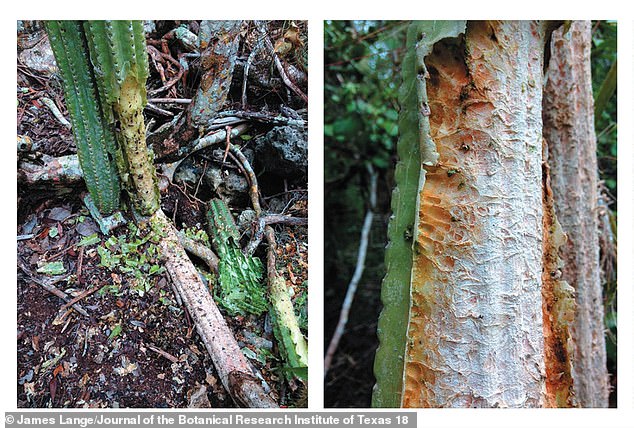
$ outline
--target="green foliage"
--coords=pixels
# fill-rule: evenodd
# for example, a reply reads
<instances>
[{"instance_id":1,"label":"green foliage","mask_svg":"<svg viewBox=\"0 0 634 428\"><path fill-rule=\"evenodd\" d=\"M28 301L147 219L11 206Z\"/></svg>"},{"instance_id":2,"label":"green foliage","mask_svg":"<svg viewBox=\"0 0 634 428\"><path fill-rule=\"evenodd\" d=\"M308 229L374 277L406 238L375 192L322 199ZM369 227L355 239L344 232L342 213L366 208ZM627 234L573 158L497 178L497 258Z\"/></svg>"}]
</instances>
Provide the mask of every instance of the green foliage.
<instances>
[{"instance_id":1,"label":"green foliage","mask_svg":"<svg viewBox=\"0 0 634 428\"><path fill-rule=\"evenodd\" d=\"M62 261L57 261L55 262L49 262L45 263L40 267L37 270L38 273L42 273L48 275L60 275L66 273L66 270L64 266Z\"/></svg>"},{"instance_id":2,"label":"green foliage","mask_svg":"<svg viewBox=\"0 0 634 428\"><path fill-rule=\"evenodd\" d=\"M605 108L595 112L595 128L597 136L598 150L598 159L601 178L605 183L610 192L616 197L617 193L617 182L616 178L617 166L617 96L615 92L605 104ZM593 30L592 67L593 91L596 99L610 77L610 70L617 59L617 21L599 21L593 23ZM596 106L601 108L601 104Z\"/></svg>"},{"instance_id":3,"label":"green foliage","mask_svg":"<svg viewBox=\"0 0 634 428\"><path fill-rule=\"evenodd\" d=\"M214 296L219 305L225 309L230 315L245 315L249 313L260 315L266 311L268 307L263 280L263 267L261 261L257 258L245 255L240 249L239 242L239 233L234 220L226 204L221 199L215 199L210 202L210 208L207 214L209 236L220 259L218 267L218 284L214 289Z\"/></svg>"},{"instance_id":4,"label":"green foliage","mask_svg":"<svg viewBox=\"0 0 634 428\"><path fill-rule=\"evenodd\" d=\"M378 169L384 171L391 167L391 159L398 133L396 95L398 88L398 59L403 45L405 24L401 22L377 21L330 21L325 27L325 101L328 106L325 110L324 127L326 151L326 180L330 181L346 175L350 170L361 167L363 163L370 162Z\"/></svg>"},{"instance_id":5,"label":"green foliage","mask_svg":"<svg viewBox=\"0 0 634 428\"><path fill-rule=\"evenodd\" d=\"M98 254L100 258L100 266L126 275L129 281L131 291L142 297L152 289L155 277L162 274L165 269L158 264L159 257L157 244L157 236L150 231L143 231L130 223L127 234L122 234L117 237L111 236L101 245L96 248ZM104 292L119 295L120 289L112 286Z\"/></svg>"}]
</instances>

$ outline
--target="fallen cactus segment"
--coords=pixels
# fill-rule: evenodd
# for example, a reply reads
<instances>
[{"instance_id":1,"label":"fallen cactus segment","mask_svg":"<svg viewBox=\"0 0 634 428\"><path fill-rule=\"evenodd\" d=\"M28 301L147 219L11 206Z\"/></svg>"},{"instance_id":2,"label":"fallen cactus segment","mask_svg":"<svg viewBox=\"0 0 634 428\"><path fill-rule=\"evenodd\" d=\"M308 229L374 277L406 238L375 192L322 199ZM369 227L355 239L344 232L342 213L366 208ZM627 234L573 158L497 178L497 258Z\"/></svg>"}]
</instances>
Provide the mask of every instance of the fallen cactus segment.
<instances>
[{"instance_id":1,"label":"fallen cactus segment","mask_svg":"<svg viewBox=\"0 0 634 428\"><path fill-rule=\"evenodd\" d=\"M210 203L210 208L207 215L209 236L218 254L220 260L218 264L218 282L214 293L219 304L231 315L245 315L249 313L260 315L268 309L263 281L263 267L261 261L257 258L246 255L241 251L239 244L239 234L233 218L226 203L219 199L213 199Z\"/></svg>"}]
</instances>

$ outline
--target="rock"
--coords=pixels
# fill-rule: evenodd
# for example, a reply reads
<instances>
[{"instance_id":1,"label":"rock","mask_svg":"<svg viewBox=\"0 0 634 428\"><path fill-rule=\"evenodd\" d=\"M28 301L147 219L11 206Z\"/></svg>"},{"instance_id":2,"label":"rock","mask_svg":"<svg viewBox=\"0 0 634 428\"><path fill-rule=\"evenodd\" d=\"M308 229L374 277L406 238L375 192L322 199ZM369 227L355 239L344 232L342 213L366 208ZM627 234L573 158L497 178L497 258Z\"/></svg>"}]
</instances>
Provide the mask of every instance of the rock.
<instances>
[{"instance_id":1,"label":"rock","mask_svg":"<svg viewBox=\"0 0 634 428\"><path fill-rule=\"evenodd\" d=\"M255 140L257 157L259 163L263 166L265 170L274 174L285 177L303 177L307 175L308 159L308 148L307 133L303 130L289 126L281 126L274 128L263 136L259 137Z\"/></svg>"},{"instance_id":2,"label":"rock","mask_svg":"<svg viewBox=\"0 0 634 428\"><path fill-rule=\"evenodd\" d=\"M188 400L188 408L210 408L212 407L207 395L207 390L206 386L202 385L196 385L191 389L187 392Z\"/></svg>"},{"instance_id":3,"label":"rock","mask_svg":"<svg viewBox=\"0 0 634 428\"><path fill-rule=\"evenodd\" d=\"M248 193L248 183L245 177L238 172L233 170L223 170L214 165L208 168L204 178L207 185L222 199L231 205L239 205L246 200Z\"/></svg>"},{"instance_id":4,"label":"rock","mask_svg":"<svg viewBox=\"0 0 634 428\"><path fill-rule=\"evenodd\" d=\"M47 36L43 36L40 41L30 48L21 51L18 56L22 63L32 70L49 75L58 72L57 65Z\"/></svg>"},{"instance_id":5,"label":"rock","mask_svg":"<svg viewBox=\"0 0 634 428\"><path fill-rule=\"evenodd\" d=\"M238 229L241 234L250 231L252 225L256 218L256 214L254 210L246 209L240 213L237 219L237 225Z\"/></svg>"}]
</instances>

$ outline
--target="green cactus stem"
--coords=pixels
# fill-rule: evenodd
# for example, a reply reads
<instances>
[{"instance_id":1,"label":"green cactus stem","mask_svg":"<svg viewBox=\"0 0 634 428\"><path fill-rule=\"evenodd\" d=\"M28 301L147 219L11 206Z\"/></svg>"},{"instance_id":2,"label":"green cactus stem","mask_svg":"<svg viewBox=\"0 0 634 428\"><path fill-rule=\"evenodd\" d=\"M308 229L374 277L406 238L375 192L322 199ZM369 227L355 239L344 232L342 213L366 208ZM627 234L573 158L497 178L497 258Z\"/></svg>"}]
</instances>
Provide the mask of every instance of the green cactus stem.
<instances>
[{"instance_id":1,"label":"green cactus stem","mask_svg":"<svg viewBox=\"0 0 634 428\"><path fill-rule=\"evenodd\" d=\"M147 148L145 140L145 127L143 115L143 109L146 102L146 83L149 72L144 32L141 21L86 21L83 25L98 86L103 115L116 130L117 140L121 149L118 153L117 161L120 175L136 209L143 215L152 215L159 207L159 194L152 154Z\"/></svg>"},{"instance_id":2,"label":"green cactus stem","mask_svg":"<svg viewBox=\"0 0 634 428\"><path fill-rule=\"evenodd\" d=\"M55 56L63 78L67 103L69 107L80 161L89 191L100 212L107 215L119 206L120 178L137 211L146 216L154 213L159 208L159 195L153 157L146 147L143 108L146 102L146 81L149 73L143 28L141 21L47 21L47 28Z\"/></svg>"},{"instance_id":3,"label":"green cactus stem","mask_svg":"<svg viewBox=\"0 0 634 428\"><path fill-rule=\"evenodd\" d=\"M78 21L47 21L46 26L50 41L62 78L67 107L69 111L80 164L87 187L99 211L104 214L109 214L118 208L120 200L120 185L115 163L116 153L115 135L112 128L104 116L97 93L97 86L81 25Z\"/></svg>"}]
</instances>

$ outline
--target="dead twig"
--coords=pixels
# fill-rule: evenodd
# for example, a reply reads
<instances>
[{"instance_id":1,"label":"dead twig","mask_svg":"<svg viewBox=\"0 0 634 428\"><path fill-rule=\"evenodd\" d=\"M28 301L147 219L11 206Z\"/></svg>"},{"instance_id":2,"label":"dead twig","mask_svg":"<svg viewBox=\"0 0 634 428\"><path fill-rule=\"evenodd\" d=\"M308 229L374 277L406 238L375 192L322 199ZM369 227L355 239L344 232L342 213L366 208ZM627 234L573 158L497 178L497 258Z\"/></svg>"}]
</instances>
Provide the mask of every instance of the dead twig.
<instances>
[{"instance_id":1,"label":"dead twig","mask_svg":"<svg viewBox=\"0 0 634 428\"><path fill-rule=\"evenodd\" d=\"M174 113L171 112L157 107L149 102L148 102L145 107L148 111L164 116L169 117L174 117Z\"/></svg>"},{"instance_id":2,"label":"dead twig","mask_svg":"<svg viewBox=\"0 0 634 428\"><path fill-rule=\"evenodd\" d=\"M231 152L235 155L244 169L246 176L250 183L249 194L252 204L254 210L259 218L262 212L261 207L259 200L259 192L257 179L256 175L251 166L248 160L242 152L238 146L231 144L230 147Z\"/></svg>"},{"instance_id":3,"label":"dead twig","mask_svg":"<svg viewBox=\"0 0 634 428\"><path fill-rule=\"evenodd\" d=\"M287 117L280 115L273 115L259 112L239 111L227 111L218 113L218 119L214 120L215 122L223 118L234 118L254 121L267 124L271 124L277 126L291 126L300 128L304 128L306 125L306 121L300 118Z\"/></svg>"},{"instance_id":4,"label":"dead twig","mask_svg":"<svg viewBox=\"0 0 634 428\"><path fill-rule=\"evenodd\" d=\"M77 275L77 282L81 285L83 281L82 276L82 269L84 252L84 248L82 245L79 249L78 261L77 266L76 277Z\"/></svg>"},{"instance_id":5,"label":"dead twig","mask_svg":"<svg viewBox=\"0 0 634 428\"><path fill-rule=\"evenodd\" d=\"M227 126L225 127L226 135L226 146L222 162L223 166L225 162L231 145L231 140L230 138L232 126Z\"/></svg>"},{"instance_id":6,"label":"dead twig","mask_svg":"<svg viewBox=\"0 0 634 428\"><path fill-rule=\"evenodd\" d=\"M215 253L210 249L206 246L188 237L181 231L179 231L178 234L179 241L180 243L186 251L198 257L205 262L205 263L209 268L210 271L217 275L218 271L218 266L219 260Z\"/></svg>"},{"instance_id":7,"label":"dead twig","mask_svg":"<svg viewBox=\"0 0 634 428\"><path fill-rule=\"evenodd\" d=\"M348 286L337 325L329 344L324 360L324 378L329 369L341 338L345 331L350 309L360 280L364 269L370 231L376 204L377 182L377 174L370 165L368 168L368 172L370 176L370 202L361 231L360 241L356 266L353 276Z\"/></svg>"},{"instance_id":8,"label":"dead twig","mask_svg":"<svg viewBox=\"0 0 634 428\"><path fill-rule=\"evenodd\" d=\"M162 356L168 360L173 363L178 363L179 359L171 354L156 347L151 345L147 345L147 348L152 351Z\"/></svg>"},{"instance_id":9,"label":"dead twig","mask_svg":"<svg viewBox=\"0 0 634 428\"><path fill-rule=\"evenodd\" d=\"M41 97L39 100L49 108L55 118L65 127L70 130L72 126L68 120L64 117L57 106L54 101L49 98L45 97Z\"/></svg>"},{"instance_id":10,"label":"dead twig","mask_svg":"<svg viewBox=\"0 0 634 428\"><path fill-rule=\"evenodd\" d=\"M183 104L190 104L192 100L191 99L179 98L151 98L147 100L149 103L158 104L166 103Z\"/></svg>"},{"instance_id":11,"label":"dead twig","mask_svg":"<svg viewBox=\"0 0 634 428\"><path fill-rule=\"evenodd\" d=\"M287 216L279 214L269 214L260 217L254 221L255 229L252 238L245 248L245 254L251 255L256 251L262 240L264 235L265 227L274 224L281 224L305 226L309 223L307 218L299 218Z\"/></svg>"},{"instance_id":12,"label":"dead twig","mask_svg":"<svg viewBox=\"0 0 634 428\"><path fill-rule=\"evenodd\" d=\"M246 93L248 76L250 67L258 52L262 46L264 37L262 36L257 39L257 40L251 52L250 53L246 63L244 67L242 91L241 101L243 109L246 108L247 100Z\"/></svg>"},{"instance_id":13,"label":"dead twig","mask_svg":"<svg viewBox=\"0 0 634 428\"><path fill-rule=\"evenodd\" d=\"M59 278L54 280L49 281L41 280L36 277L32 275L30 271L24 262L19 258L17 262L18 266L27 277L34 283L50 293L58 297L68 303L71 299L66 293L54 286L58 282L60 282L67 279L68 277ZM72 306L77 312L84 316L91 317L82 306L75 302Z\"/></svg>"},{"instance_id":14,"label":"dead twig","mask_svg":"<svg viewBox=\"0 0 634 428\"><path fill-rule=\"evenodd\" d=\"M184 69L180 62L169 55L162 52L150 45L148 45L147 48L150 57L155 59L159 57L163 58L171 62L178 67L178 71L175 77L167 82L163 86L159 88L154 90L148 91L148 96L154 96L158 94L166 91L170 89L180 80L184 73Z\"/></svg>"},{"instance_id":15,"label":"dead twig","mask_svg":"<svg viewBox=\"0 0 634 428\"><path fill-rule=\"evenodd\" d=\"M60 312L65 310L69 307L75 304L83 299L88 296L94 293L100 289L103 288L103 285L97 285L81 293L77 296L66 303L60 308Z\"/></svg>"}]
</instances>

